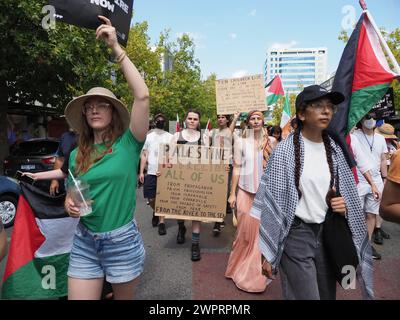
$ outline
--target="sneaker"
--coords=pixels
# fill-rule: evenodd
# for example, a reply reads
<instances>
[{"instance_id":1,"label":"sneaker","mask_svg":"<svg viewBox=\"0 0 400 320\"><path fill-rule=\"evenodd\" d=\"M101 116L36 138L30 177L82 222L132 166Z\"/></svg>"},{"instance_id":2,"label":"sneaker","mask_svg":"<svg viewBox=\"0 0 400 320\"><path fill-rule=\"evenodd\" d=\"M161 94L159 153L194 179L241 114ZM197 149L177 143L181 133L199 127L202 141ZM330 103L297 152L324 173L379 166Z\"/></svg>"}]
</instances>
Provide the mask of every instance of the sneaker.
<instances>
[{"instance_id":1,"label":"sneaker","mask_svg":"<svg viewBox=\"0 0 400 320\"><path fill-rule=\"evenodd\" d=\"M383 245L383 238L381 228L375 228L373 234L373 239L374 243L379 245Z\"/></svg>"},{"instance_id":2,"label":"sneaker","mask_svg":"<svg viewBox=\"0 0 400 320\"><path fill-rule=\"evenodd\" d=\"M372 250L372 258L375 260L381 260L381 254L379 254L373 246L371 246Z\"/></svg>"},{"instance_id":3,"label":"sneaker","mask_svg":"<svg viewBox=\"0 0 400 320\"><path fill-rule=\"evenodd\" d=\"M225 227L225 223L223 220L220 224L221 229L223 229Z\"/></svg>"},{"instance_id":4,"label":"sneaker","mask_svg":"<svg viewBox=\"0 0 400 320\"><path fill-rule=\"evenodd\" d=\"M191 260L194 261L199 261L201 259L200 248L198 243L192 243L191 252Z\"/></svg>"},{"instance_id":5,"label":"sneaker","mask_svg":"<svg viewBox=\"0 0 400 320\"><path fill-rule=\"evenodd\" d=\"M382 237L385 239L390 239L390 235L387 233L381 228L380 227Z\"/></svg>"},{"instance_id":6,"label":"sneaker","mask_svg":"<svg viewBox=\"0 0 400 320\"><path fill-rule=\"evenodd\" d=\"M183 224L181 228L181 225L179 225L177 237L177 243L179 244L183 244L185 242L185 238L186 228Z\"/></svg>"},{"instance_id":7,"label":"sneaker","mask_svg":"<svg viewBox=\"0 0 400 320\"><path fill-rule=\"evenodd\" d=\"M153 214L152 221L152 225L153 227L157 227L157 226L159 223L159 217L157 216L155 216L154 212Z\"/></svg>"},{"instance_id":8,"label":"sneaker","mask_svg":"<svg viewBox=\"0 0 400 320\"><path fill-rule=\"evenodd\" d=\"M158 234L161 235L166 235L167 232L166 231L165 223L159 223L158 228Z\"/></svg>"},{"instance_id":9,"label":"sneaker","mask_svg":"<svg viewBox=\"0 0 400 320\"><path fill-rule=\"evenodd\" d=\"M214 237L218 237L220 235L221 231L221 223L217 222L214 224L213 231L213 235Z\"/></svg>"}]
</instances>

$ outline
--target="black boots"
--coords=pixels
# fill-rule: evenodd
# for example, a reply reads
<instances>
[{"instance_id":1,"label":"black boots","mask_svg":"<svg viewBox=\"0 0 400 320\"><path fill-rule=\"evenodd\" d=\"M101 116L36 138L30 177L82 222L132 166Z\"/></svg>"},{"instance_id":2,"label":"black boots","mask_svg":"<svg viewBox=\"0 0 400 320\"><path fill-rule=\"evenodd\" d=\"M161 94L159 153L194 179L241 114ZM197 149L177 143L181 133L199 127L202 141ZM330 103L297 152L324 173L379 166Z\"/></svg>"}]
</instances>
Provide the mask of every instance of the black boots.
<instances>
[{"instance_id":1,"label":"black boots","mask_svg":"<svg viewBox=\"0 0 400 320\"><path fill-rule=\"evenodd\" d=\"M159 223L158 227L158 231L159 235L166 235L166 228L165 223Z\"/></svg>"},{"instance_id":2,"label":"black boots","mask_svg":"<svg viewBox=\"0 0 400 320\"><path fill-rule=\"evenodd\" d=\"M186 228L184 224L183 223L179 223L179 225L177 237L177 243L179 244L183 244L185 241Z\"/></svg>"},{"instance_id":3,"label":"black boots","mask_svg":"<svg viewBox=\"0 0 400 320\"><path fill-rule=\"evenodd\" d=\"M156 216L154 212L153 213L152 221L152 225L153 227L157 227L157 226L159 222L159 216Z\"/></svg>"},{"instance_id":4,"label":"black boots","mask_svg":"<svg viewBox=\"0 0 400 320\"><path fill-rule=\"evenodd\" d=\"M192 243L191 252L191 260L194 261L199 261L201 258L199 243Z\"/></svg>"}]
</instances>

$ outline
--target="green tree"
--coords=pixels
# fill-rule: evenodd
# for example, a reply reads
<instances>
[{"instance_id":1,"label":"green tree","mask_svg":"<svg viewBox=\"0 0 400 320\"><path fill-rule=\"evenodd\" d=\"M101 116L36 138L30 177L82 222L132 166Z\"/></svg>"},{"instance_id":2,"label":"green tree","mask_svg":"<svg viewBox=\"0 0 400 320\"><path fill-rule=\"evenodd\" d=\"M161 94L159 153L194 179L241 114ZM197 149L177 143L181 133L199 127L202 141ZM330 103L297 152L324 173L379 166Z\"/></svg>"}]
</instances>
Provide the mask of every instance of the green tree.
<instances>
[{"instance_id":1,"label":"green tree","mask_svg":"<svg viewBox=\"0 0 400 320\"><path fill-rule=\"evenodd\" d=\"M400 62L400 28L396 28L395 30L389 33L388 33L383 30L383 33L388 45L392 52L395 58L398 63ZM400 112L400 85L399 81L394 81L393 85L394 95L394 102L397 112ZM392 68L393 66L391 62L390 62L389 62Z\"/></svg>"},{"instance_id":2,"label":"green tree","mask_svg":"<svg viewBox=\"0 0 400 320\"><path fill-rule=\"evenodd\" d=\"M134 63L143 76L150 92L151 111L153 114L164 111L157 108L158 94L158 88L162 80L162 75L160 63L161 57L161 48L154 46L153 48L150 43L150 39L147 33L148 31L148 23L145 21L140 23L136 23L130 30L129 35L129 40L126 49L127 54ZM117 82L120 90L123 91L122 99L128 106L132 106L133 98L129 89L126 83L123 79L122 73L118 72Z\"/></svg>"},{"instance_id":3,"label":"green tree","mask_svg":"<svg viewBox=\"0 0 400 320\"><path fill-rule=\"evenodd\" d=\"M273 110L272 115L272 120L268 124L275 126L276 125L280 125L283 110L285 99L286 98L281 98L277 103ZM294 93L290 93L289 96L291 112L291 116L295 116L295 104L296 96L298 96Z\"/></svg>"},{"instance_id":4,"label":"green tree","mask_svg":"<svg viewBox=\"0 0 400 320\"><path fill-rule=\"evenodd\" d=\"M177 113L181 119L189 108L193 108L199 110L202 114L201 124L203 128L209 118L212 118L215 113L215 82L216 76L212 75L204 81L201 78L200 62L195 56L195 45L192 39L186 33L174 41L170 41L168 29L161 33L158 43L158 53L169 55L173 62L173 66L171 70L166 70L162 75L162 79L157 80L157 85L151 89L151 108L156 112L164 112L170 120L175 119Z\"/></svg>"},{"instance_id":5,"label":"green tree","mask_svg":"<svg viewBox=\"0 0 400 320\"><path fill-rule=\"evenodd\" d=\"M110 84L110 70L107 66L108 52L95 39L93 31L78 28L73 26L57 23L55 29L46 30L40 25L45 14L41 14L42 8L48 2L44 0L22 0L17 2L10 0L2 0L0 4L0 39L1 43L0 50L0 161L7 152L6 127L6 116L8 105L13 104L25 105L33 108L34 103L38 102L44 105L51 105L54 109L62 111L69 100L75 95L85 91L94 84L106 86Z\"/></svg>"}]
</instances>

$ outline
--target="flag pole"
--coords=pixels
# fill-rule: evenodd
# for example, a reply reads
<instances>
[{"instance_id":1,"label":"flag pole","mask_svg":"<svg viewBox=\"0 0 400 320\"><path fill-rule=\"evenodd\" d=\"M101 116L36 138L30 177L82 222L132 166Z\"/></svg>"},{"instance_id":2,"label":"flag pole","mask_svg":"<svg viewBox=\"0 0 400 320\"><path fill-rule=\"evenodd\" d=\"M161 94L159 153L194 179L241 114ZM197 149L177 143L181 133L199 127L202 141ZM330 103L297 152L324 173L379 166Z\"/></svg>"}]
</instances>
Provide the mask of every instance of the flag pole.
<instances>
[{"instance_id":1,"label":"flag pole","mask_svg":"<svg viewBox=\"0 0 400 320\"><path fill-rule=\"evenodd\" d=\"M381 32L377 26L371 14L368 10L366 4L364 0L361 0L360 3L364 13L366 14L372 25L374 29L377 34L379 39L389 58L392 63L397 74L400 74L400 67L389 47Z\"/></svg>"}]
</instances>

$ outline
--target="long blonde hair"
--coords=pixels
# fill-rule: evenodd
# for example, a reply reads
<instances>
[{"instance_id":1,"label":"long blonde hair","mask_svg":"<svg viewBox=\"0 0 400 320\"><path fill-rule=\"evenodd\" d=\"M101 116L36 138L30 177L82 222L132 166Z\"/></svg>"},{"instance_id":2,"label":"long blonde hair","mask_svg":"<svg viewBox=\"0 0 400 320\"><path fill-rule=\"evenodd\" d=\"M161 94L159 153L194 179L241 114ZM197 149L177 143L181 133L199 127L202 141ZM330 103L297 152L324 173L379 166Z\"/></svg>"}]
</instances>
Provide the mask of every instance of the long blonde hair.
<instances>
[{"instance_id":1,"label":"long blonde hair","mask_svg":"<svg viewBox=\"0 0 400 320\"><path fill-rule=\"evenodd\" d=\"M266 128L262 127L262 131L260 133L262 139L259 140L261 140L258 144L257 149L263 151L263 167L265 170L270 154L272 153L272 149L269 136L268 131ZM253 114L258 113L256 114L261 114L263 121L263 126L264 124L264 116L261 111L255 110L248 113L247 122L249 125L249 120ZM242 137L245 139L249 137L250 128L246 128L243 133Z\"/></svg>"}]
</instances>

